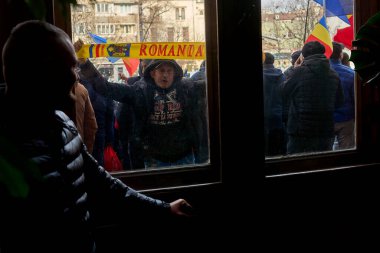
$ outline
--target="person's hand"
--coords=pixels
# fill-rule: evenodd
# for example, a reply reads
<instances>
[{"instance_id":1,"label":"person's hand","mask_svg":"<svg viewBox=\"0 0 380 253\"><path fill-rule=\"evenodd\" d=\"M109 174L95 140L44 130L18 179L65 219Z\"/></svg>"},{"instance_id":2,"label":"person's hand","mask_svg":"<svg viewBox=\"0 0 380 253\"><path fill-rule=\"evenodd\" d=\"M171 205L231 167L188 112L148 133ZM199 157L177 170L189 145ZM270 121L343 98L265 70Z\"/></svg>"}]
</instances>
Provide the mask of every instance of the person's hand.
<instances>
[{"instance_id":1,"label":"person's hand","mask_svg":"<svg viewBox=\"0 0 380 253\"><path fill-rule=\"evenodd\" d=\"M193 210L192 206L185 200L183 199L179 199L170 203L171 211L174 215L185 216L189 217L193 215Z\"/></svg>"},{"instance_id":2,"label":"person's hand","mask_svg":"<svg viewBox=\"0 0 380 253\"><path fill-rule=\"evenodd\" d=\"M126 75L124 73L120 72L118 74L120 79L126 82L127 82L127 78L128 79Z\"/></svg>"},{"instance_id":3,"label":"person's hand","mask_svg":"<svg viewBox=\"0 0 380 253\"><path fill-rule=\"evenodd\" d=\"M82 48L84 44L82 40L80 39L79 39L73 44L74 46L75 52L77 52Z\"/></svg>"},{"instance_id":4,"label":"person's hand","mask_svg":"<svg viewBox=\"0 0 380 253\"><path fill-rule=\"evenodd\" d=\"M303 62L304 58L301 53L300 55L294 64L294 67L299 67Z\"/></svg>"},{"instance_id":5,"label":"person's hand","mask_svg":"<svg viewBox=\"0 0 380 253\"><path fill-rule=\"evenodd\" d=\"M74 45L75 52L78 53L80 51L84 44L82 40L81 39L77 40L73 45ZM79 63L83 63L87 60L84 58L78 58Z\"/></svg>"}]
</instances>

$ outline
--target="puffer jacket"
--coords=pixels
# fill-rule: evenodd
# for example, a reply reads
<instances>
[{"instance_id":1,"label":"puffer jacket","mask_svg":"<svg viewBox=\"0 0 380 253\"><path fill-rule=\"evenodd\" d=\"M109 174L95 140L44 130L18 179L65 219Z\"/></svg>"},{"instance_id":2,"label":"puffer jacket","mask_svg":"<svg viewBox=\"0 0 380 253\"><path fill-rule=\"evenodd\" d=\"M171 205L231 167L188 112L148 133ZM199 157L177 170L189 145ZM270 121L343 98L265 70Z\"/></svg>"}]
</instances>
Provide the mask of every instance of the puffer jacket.
<instances>
[{"instance_id":1,"label":"puffer jacket","mask_svg":"<svg viewBox=\"0 0 380 253\"><path fill-rule=\"evenodd\" d=\"M114 218L117 214L119 219L128 220L129 215L169 215L171 207L168 203L148 197L135 191L105 171L87 151L79 135L73 122L60 110L51 115L45 115L43 122L37 122L30 128L23 132L16 132L12 126L13 122L7 125L3 120L1 126L1 138L12 141L0 143L0 150L4 156L1 160L10 167L4 167L0 170L8 171L13 184L9 184L0 179L0 199L2 207L0 211L0 247L2 252L94 252L95 248L92 232L97 223L96 219L99 214L108 210L108 217Z\"/></svg>"},{"instance_id":2,"label":"puffer jacket","mask_svg":"<svg viewBox=\"0 0 380 253\"><path fill-rule=\"evenodd\" d=\"M322 54L315 54L305 58L303 63L299 67L295 68L293 75L283 84L283 101L285 105L285 116L287 119L287 132L289 135L306 137L332 137L334 134L334 121L333 114L335 109L343 104L344 101L343 92L338 74L330 68L329 60Z\"/></svg>"}]
</instances>

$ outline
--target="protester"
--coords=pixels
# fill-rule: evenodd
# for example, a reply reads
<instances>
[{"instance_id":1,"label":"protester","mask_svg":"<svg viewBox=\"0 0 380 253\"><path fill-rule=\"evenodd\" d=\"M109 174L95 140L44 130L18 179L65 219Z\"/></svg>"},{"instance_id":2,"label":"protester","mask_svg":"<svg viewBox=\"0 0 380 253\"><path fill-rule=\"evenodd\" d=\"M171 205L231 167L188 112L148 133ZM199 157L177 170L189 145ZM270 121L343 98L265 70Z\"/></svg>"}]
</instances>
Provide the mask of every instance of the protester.
<instances>
[{"instance_id":1,"label":"protester","mask_svg":"<svg viewBox=\"0 0 380 253\"><path fill-rule=\"evenodd\" d=\"M327 151L332 150L334 139L334 119L333 114L335 109L343 104L343 93L339 78L336 72L330 68L329 61L324 54L325 50L324 46L320 43L316 41L312 41L305 44L302 49L301 57L296 61L294 73L291 76L283 85L283 99L284 99L287 134L288 139L287 144L287 150L288 154L310 152Z\"/></svg>"}]
</instances>

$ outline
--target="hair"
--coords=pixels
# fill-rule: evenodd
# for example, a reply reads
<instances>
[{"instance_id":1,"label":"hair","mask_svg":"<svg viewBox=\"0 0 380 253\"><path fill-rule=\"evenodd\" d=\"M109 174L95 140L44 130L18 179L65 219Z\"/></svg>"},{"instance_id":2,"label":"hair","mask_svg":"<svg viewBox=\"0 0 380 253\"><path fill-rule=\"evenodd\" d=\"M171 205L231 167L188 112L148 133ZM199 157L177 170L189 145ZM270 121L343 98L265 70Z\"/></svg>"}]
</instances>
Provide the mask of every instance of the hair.
<instances>
[{"instance_id":1,"label":"hair","mask_svg":"<svg viewBox=\"0 0 380 253\"><path fill-rule=\"evenodd\" d=\"M305 44L302 49L302 54L305 58L312 55L319 54L324 54L325 52L325 48L320 42L316 41L310 41Z\"/></svg>"},{"instance_id":2,"label":"hair","mask_svg":"<svg viewBox=\"0 0 380 253\"><path fill-rule=\"evenodd\" d=\"M301 54L302 51L300 50L296 50L298 51L293 52L291 56L292 61L291 59L291 62L293 66Z\"/></svg>"},{"instance_id":3,"label":"hair","mask_svg":"<svg viewBox=\"0 0 380 253\"><path fill-rule=\"evenodd\" d=\"M51 107L61 105L67 102L68 98L72 96L71 91L76 80L75 76L72 71L72 67L75 66L76 60L70 39L64 31L53 25L43 21L34 20L30 20L21 23L14 27L2 51L2 56L4 67L4 75L7 86L7 94L18 97L25 100L32 101L40 100L45 102L46 107L51 106Z\"/></svg>"},{"instance_id":4,"label":"hair","mask_svg":"<svg viewBox=\"0 0 380 253\"><path fill-rule=\"evenodd\" d=\"M265 59L264 64L273 64L274 62L274 55L270 53L266 52L265 55Z\"/></svg>"},{"instance_id":5,"label":"hair","mask_svg":"<svg viewBox=\"0 0 380 253\"><path fill-rule=\"evenodd\" d=\"M351 67L349 61L350 56L347 54L349 53L343 52L342 63L344 65Z\"/></svg>"},{"instance_id":6,"label":"hair","mask_svg":"<svg viewBox=\"0 0 380 253\"><path fill-rule=\"evenodd\" d=\"M340 43L334 41L332 44L333 44L333 51L330 57L332 59L340 60L341 58L342 53L344 48L344 45Z\"/></svg>"}]
</instances>

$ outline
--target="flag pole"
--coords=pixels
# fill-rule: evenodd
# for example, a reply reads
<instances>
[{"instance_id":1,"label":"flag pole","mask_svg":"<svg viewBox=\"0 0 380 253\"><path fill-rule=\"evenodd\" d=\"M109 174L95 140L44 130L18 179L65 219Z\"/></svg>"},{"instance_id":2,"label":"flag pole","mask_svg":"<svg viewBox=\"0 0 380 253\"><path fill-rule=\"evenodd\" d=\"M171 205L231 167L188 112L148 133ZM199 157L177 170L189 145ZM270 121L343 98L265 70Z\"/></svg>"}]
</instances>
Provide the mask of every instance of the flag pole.
<instances>
[{"instance_id":1,"label":"flag pole","mask_svg":"<svg viewBox=\"0 0 380 253\"><path fill-rule=\"evenodd\" d=\"M304 31L304 36L303 40L305 44L306 38L307 26L308 22L309 8L310 0L307 1L306 17Z\"/></svg>"}]
</instances>

